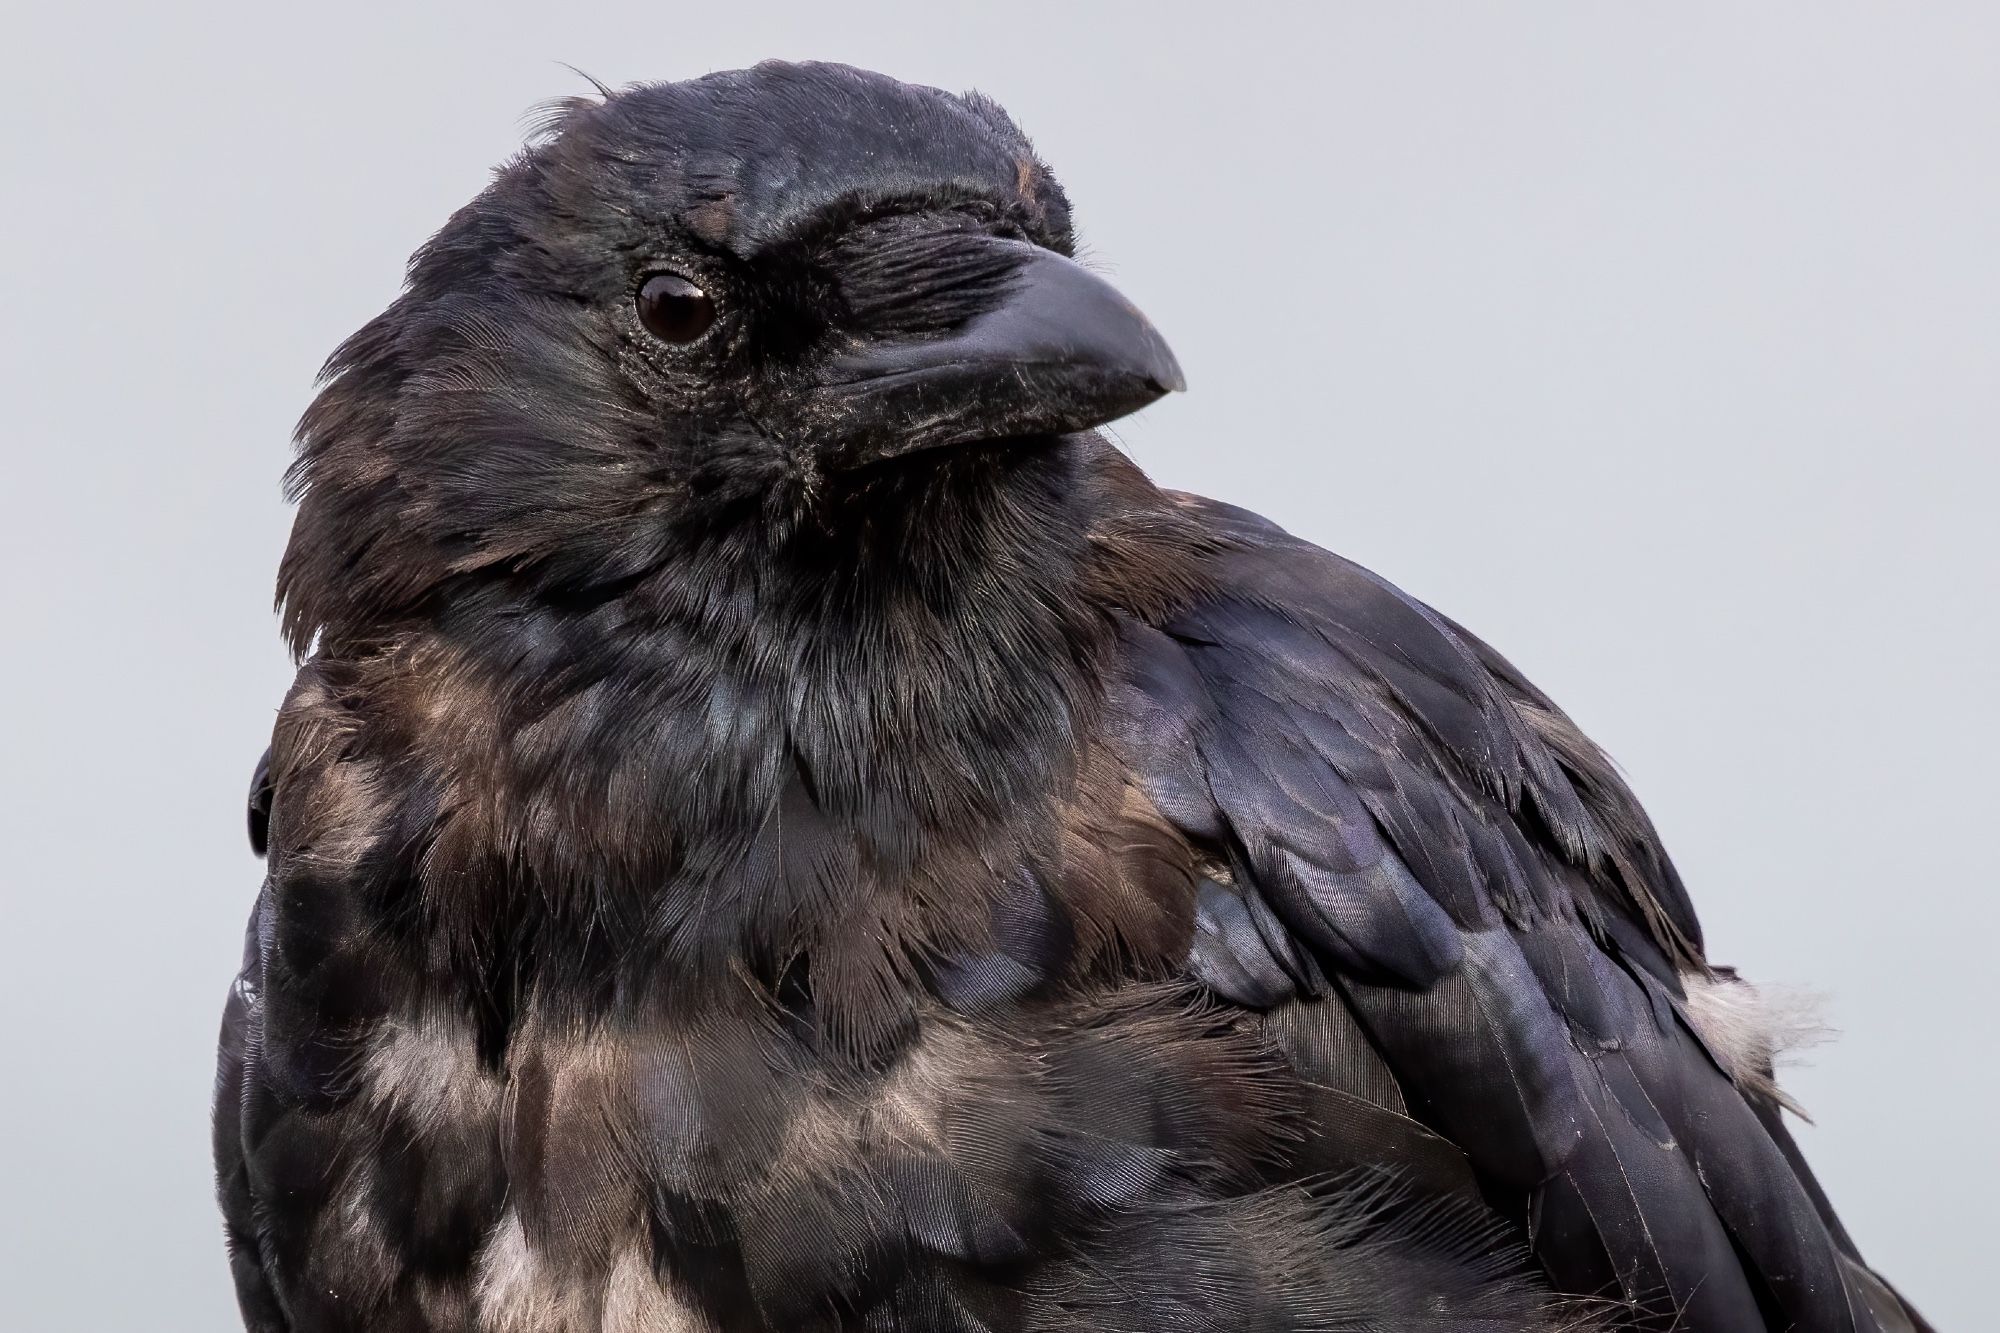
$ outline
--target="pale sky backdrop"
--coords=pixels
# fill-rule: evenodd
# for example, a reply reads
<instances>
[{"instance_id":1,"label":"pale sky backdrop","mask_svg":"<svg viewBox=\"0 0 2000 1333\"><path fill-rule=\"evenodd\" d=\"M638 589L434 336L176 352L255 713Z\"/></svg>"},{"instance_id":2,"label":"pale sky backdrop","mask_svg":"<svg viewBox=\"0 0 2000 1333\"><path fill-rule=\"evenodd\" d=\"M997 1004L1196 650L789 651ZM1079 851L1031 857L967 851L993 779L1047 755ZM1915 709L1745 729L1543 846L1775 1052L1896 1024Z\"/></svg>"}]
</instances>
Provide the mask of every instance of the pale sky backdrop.
<instances>
[{"instance_id":1,"label":"pale sky backdrop","mask_svg":"<svg viewBox=\"0 0 2000 1333\"><path fill-rule=\"evenodd\" d=\"M1789 1080L1820 1122L1802 1138L1862 1248L1946 1329L1987 1326L1996 1247L1995 970L1997 443L2000 439L2000 6L1969 3L1411 3L1323 5L655 3L9 6L0 69L8 107L0 138L0 577L4 582L0 981L0 1326L24 1331L232 1327L206 1144L213 1029L259 874L242 834L242 791L290 675L268 606L288 517L277 482L320 359L395 294L404 258L514 148L531 105L585 87L564 61L608 82L684 77L769 56L840 59L1003 101L1068 185L1090 252L1170 337L1191 387L1118 430L1154 477L1249 506L1386 574L1505 650L1621 760L1691 882L1717 957L1760 979L1822 989L1841 1037Z\"/></svg>"}]
</instances>

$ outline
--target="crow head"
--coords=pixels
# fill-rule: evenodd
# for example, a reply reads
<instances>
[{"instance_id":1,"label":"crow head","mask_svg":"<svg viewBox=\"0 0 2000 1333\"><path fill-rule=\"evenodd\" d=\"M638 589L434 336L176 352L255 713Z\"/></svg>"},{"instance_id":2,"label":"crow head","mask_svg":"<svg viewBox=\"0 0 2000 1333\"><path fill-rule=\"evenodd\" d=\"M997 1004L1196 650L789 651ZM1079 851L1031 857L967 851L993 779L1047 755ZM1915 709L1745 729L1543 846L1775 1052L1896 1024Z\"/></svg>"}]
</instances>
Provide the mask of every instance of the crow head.
<instances>
[{"instance_id":1,"label":"crow head","mask_svg":"<svg viewBox=\"0 0 2000 1333\"><path fill-rule=\"evenodd\" d=\"M705 543L839 527L864 499L1002 455L1030 455L1182 387L1180 370L1158 333L1115 289L1075 264L1067 200L1019 131L996 105L835 65L769 65L563 104L543 133L413 258L404 295L335 353L323 391L303 420L292 483L302 505L279 585L294 646L408 612L455 581L499 576L571 591L632 580Z\"/></svg>"}]
</instances>

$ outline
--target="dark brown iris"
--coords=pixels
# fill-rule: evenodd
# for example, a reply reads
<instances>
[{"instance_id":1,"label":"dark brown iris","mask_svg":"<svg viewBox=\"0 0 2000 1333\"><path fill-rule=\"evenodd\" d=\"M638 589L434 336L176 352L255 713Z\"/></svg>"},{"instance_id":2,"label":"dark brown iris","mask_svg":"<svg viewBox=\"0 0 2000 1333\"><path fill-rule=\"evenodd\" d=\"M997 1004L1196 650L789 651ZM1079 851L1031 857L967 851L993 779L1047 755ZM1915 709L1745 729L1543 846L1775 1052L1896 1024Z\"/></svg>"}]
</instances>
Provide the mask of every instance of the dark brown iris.
<instances>
[{"instance_id":1,"label":"dark brown iris","mask_svg":"<svg viewBox=\"0 0 2000 1333\"><path fill-rule=\"evenodd\" d=\"M670 344L688 344L701 337L713 324L716 314L714 302L701 288L684 276L674 273L657 273L645 280L637 294L637 309L642 325L656 337Z\"/></svg>"}]
</instances>

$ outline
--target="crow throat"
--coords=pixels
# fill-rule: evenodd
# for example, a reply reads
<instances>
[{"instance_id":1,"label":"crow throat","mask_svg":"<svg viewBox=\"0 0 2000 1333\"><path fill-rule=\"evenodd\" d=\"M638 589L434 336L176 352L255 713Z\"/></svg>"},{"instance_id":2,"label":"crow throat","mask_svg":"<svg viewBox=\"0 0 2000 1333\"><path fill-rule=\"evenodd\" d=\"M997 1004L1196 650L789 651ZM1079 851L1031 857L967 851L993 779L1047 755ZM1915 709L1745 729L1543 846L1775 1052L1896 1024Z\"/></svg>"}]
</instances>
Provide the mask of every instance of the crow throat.
<instances>
[{"instance_id":1,"label":"crow throat","mask_svg":"<svg viewBox=\"0 0 2000 1333\"><path fill-rule=\"evenodd\" d=\"M596 882L713 876L742 855L790 798L886 858L908 862L941 837L959 840L1044 808L1064 790L1091 722L1112 622L1087 592L1093 441L1052 439L967 449L868 470L830 485L809 511L783 524L716 514L688 522L659 566L608 584L547 586L531 574L474 578L441 594L432 632L460 673L471 672L499 737L498 753L436 755L464 781L493 783L496 798L562 812L575 865L547 869Z\"/></svg>"}]
</instances>

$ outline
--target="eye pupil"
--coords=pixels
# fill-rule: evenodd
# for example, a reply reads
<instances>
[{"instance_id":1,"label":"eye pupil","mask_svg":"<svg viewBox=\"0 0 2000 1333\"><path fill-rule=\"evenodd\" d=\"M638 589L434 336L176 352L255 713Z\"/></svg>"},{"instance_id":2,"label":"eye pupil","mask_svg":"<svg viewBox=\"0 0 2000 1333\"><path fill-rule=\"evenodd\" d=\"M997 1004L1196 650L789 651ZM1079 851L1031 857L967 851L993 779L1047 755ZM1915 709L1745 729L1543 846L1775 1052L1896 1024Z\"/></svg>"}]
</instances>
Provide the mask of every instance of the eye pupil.
<instances>
[{"instance_id":1,"label":"eye pupil","mask_svg":"<svg viewBox=\"0 0 2000 1333\"><path fill-rule=\"evenodd\" d=\"M671 344L688 344L701 337L713 323L716 315L714 302L699 286L680 274L658 273L646 279L638 292L636 304L641 323L654 336Z\"/></svg>"}]
</instances>

